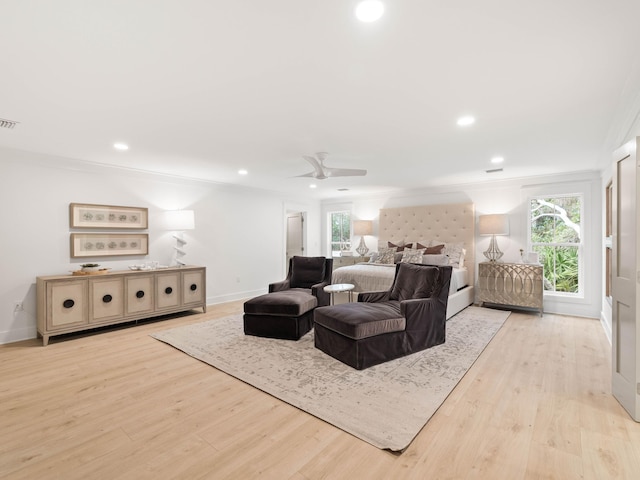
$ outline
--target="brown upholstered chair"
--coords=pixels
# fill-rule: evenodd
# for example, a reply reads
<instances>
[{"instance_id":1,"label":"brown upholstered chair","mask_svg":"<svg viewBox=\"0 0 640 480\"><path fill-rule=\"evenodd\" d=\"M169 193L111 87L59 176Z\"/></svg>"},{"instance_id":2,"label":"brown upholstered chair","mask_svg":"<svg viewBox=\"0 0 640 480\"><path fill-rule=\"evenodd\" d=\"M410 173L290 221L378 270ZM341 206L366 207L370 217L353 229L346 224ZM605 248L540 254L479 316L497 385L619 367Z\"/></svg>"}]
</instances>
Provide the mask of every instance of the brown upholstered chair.
<instances>
[{"instance_id":1,"label":"brown upholstered chair","mask_svg":"<svg viewBox=\"0 0 640 480\"><path fill-rule=\"evenodd\" d=\"M316 307L330 304L330 294L323 291L325 286L331 283L333 259L322 257L307 257L295 256L290 259L287 279L269 285L269 293L254 298L244 303L244 334L274 338L297 340L313 328L313 311Z\"/></svg>"},{"instance_id":2,"label":"brown upholstered chair","mask_svg":"<svg viewBox=\"0 0 640 480\"><path fill-rule=\"evenodd\" d=\"M398 263L393 284L389 291L360 293L357 302L318 308L314 310L315 346L329 355L359 370L432 347L445 342L446 312L452 267L404 263Z\"/></svg>"}]
</instances>

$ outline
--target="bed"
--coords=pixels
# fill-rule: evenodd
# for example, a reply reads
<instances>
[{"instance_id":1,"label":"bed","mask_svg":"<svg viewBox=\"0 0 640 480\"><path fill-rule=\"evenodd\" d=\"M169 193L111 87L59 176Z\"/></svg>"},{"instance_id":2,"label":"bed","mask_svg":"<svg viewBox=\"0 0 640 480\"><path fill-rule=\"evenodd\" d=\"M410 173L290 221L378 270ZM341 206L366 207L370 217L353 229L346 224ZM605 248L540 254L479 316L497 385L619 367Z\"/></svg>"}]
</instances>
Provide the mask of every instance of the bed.
<instances>
[{"instance_id":1,"label":"bed","mask_svg":"<svg viewBox=\"0 0 640 480\"><path fill-rule=\"evenodd\" d=\"M445 245L445 254L453 264L452 280L446 315L448 319L474 302L474 288L475 216L473 204L447 204L381 209L379 219L379 234L378 251L388 248L389 242L395 245L410 244L424 246ZM333 273L332 283L349 283L354 285L354 292L389 290L393 281L395 270L395 263L383 264L374 261L336 268ZM423 262L428 263L437 256L425 256ZM399 251L394 260L399 262L401 255ZM443 255L437 257L439 264Z\"/></svg>"}]
</instances>

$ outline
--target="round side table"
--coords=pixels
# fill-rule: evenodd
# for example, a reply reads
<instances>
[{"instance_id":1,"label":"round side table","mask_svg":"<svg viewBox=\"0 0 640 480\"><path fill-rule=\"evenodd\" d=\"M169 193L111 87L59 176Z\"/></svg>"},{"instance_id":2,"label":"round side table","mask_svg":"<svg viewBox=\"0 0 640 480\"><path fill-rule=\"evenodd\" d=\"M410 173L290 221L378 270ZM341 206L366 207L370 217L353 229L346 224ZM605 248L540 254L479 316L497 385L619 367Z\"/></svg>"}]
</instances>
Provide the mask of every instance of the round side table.
<instances>
[{"instance_id":1,"label":"round side table","mask_svg":"<svg viewBox=\"0 0 640 480\"><path fill-rule=\"evenodd\" d=\"M348 292L349 296L349 302L353 302L353 294L354 284L342 283L340 284L332 284L324 287L324 291L331 294L331 305L334 305L334 294L342 292Z\"/></svg>"}]
</instances>

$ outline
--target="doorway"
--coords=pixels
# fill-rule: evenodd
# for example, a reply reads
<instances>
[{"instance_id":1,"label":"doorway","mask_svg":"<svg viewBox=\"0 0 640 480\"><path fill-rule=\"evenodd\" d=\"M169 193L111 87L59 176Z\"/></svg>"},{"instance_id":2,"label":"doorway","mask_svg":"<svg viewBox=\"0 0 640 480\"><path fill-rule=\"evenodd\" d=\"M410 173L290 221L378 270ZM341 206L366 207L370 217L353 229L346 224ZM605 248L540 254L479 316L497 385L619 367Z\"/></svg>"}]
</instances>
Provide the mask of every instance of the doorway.
<instances>
[{"instance_id":1,"label":"doorway","mask_svg":"<svg viewBox=\"0 0 640 480\"><path fill-rule=\"evenodd\" d=\"M285 271L287 271L290 259L294 256L303 256L305 251L304 242L304 234L305 212L293 212L287 213L286 224L286 262Z\"/></svg>"}]
</instances>

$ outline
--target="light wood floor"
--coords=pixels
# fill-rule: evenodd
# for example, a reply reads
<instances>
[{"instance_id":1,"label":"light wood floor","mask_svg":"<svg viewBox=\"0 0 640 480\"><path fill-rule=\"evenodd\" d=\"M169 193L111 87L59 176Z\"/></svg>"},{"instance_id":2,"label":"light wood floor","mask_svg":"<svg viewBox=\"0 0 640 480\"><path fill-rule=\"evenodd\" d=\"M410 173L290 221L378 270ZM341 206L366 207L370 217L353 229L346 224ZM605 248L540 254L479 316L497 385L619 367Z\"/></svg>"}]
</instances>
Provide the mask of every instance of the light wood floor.
<instances>
[{"instance_id":1,"label":"light wood floor","mask_svg":"<svg viewBox=\"0 0 640 480\"><path fill-rule=\"evenodd\" d=\"M513 313L487 349L405 452L397 455L381 450L149 337L150 332L240 312L241 302L209 307L209 312L88 335L53 340L46 348L36 340L0 346L0 478L7 479L280 479L526 479L640 479L640 428L610 395L610 347L598 321L546 314L543 318L525 313Z\"/></svg>"}]
</instances>

